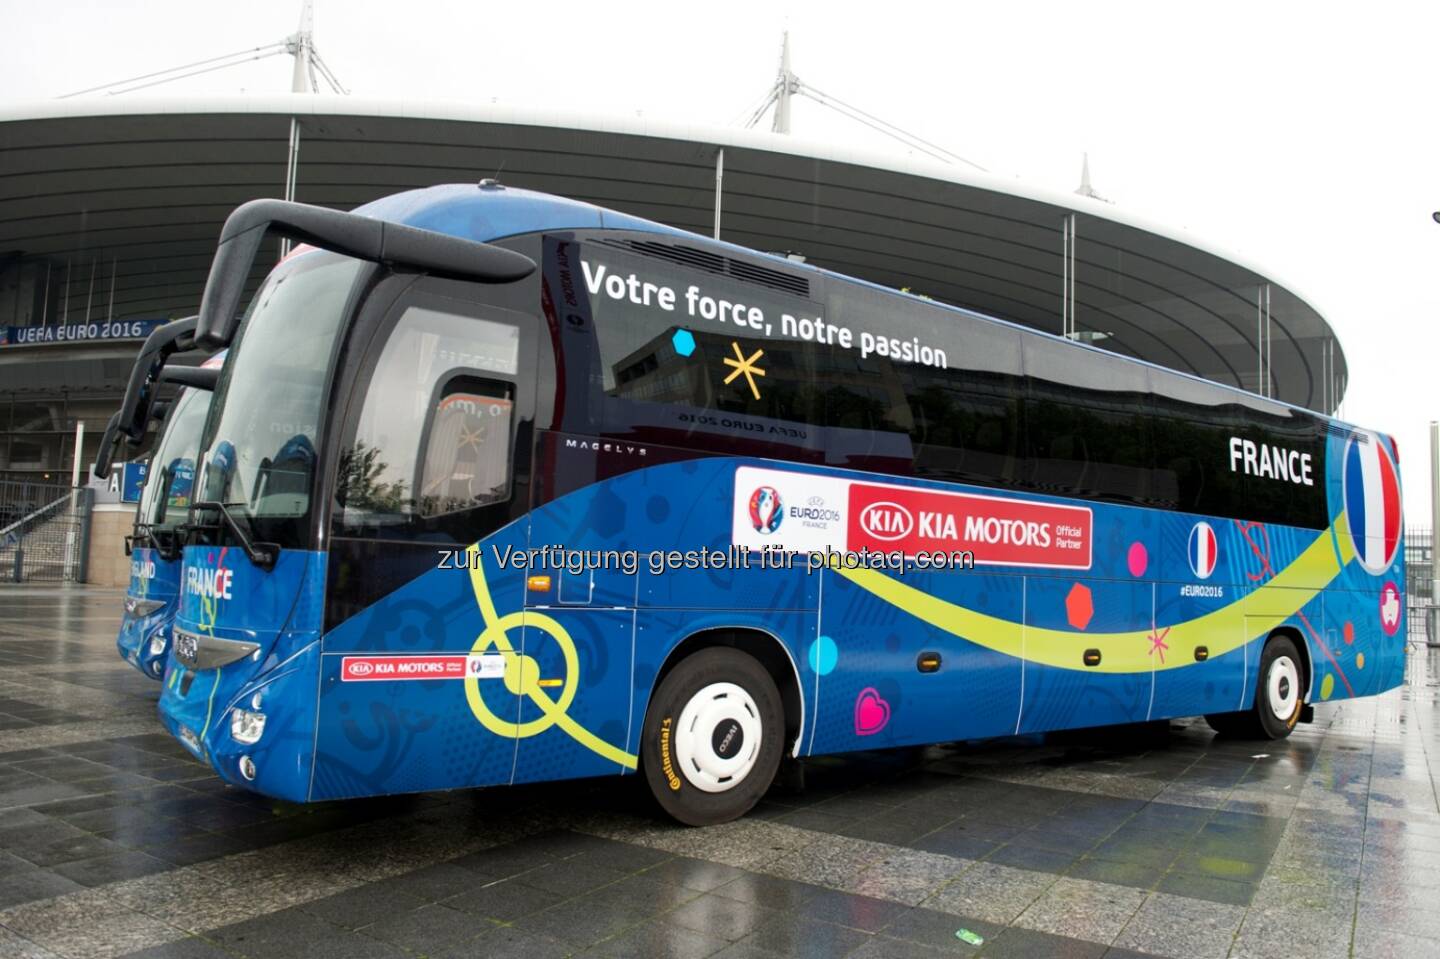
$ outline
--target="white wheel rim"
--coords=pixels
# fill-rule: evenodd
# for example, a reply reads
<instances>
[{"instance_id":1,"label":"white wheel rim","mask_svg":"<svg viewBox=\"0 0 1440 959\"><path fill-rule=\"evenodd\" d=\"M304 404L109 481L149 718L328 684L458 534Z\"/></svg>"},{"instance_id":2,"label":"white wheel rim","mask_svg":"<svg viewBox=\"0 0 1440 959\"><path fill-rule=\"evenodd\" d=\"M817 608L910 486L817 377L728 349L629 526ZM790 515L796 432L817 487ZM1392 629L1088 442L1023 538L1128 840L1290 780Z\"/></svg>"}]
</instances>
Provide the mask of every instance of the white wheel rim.
<instances>
[{"instance_id":1,"label":"white wheel rim","mask_svg":"<svg viewBox=\"0 0 1440 959\"><path fill-rule=\"evenodd\" d=\"M733 789L746 779L757 760L761 746L762 730L758 709L752 697L741 687L732 683L713 683L699 690L687 703L681 712L674 736L674 746L681 773L692 786L704 792L717 793Z\"/></svg>"},{"instance_id":2,"label":"white wheel rim","mask_svg":"<svg viewBox=\"0 0 1440 959\"><path fill-rule=\"evenodd\" d=\"M1282 656L1272 661L1267 678L1269 707L1276 718L1287 721L1294 713L1299 697L1300 687L1298 669L1294 661L1287 656Z\"/></svg>"}]
</instances>

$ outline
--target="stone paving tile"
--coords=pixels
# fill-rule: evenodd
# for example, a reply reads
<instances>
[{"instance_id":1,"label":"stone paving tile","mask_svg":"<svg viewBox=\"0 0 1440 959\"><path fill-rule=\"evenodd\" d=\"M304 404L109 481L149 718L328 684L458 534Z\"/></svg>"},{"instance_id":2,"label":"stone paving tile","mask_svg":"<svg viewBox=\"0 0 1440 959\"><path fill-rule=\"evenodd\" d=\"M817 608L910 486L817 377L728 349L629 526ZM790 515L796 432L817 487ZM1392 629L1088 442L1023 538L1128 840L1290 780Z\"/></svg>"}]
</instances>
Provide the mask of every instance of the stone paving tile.
<instances>
[{"instance_id":1,"label":"stone paving tile","mask_svg":"<svg viewBox=\"0 0 1440 959\"><path fill-rule=\"evenodd\" d=\"M1066 877L1058 880L1015 920L1015 925L1057 935L1070 936L1095 942L1112 943L1147 898L1144 891L1081 879Z\"/></svg>"},{"instance_id":2,"label":"stone paving tile","mask_svg":"<svg viewBox=\"0 0 1440 959\"><path fill-rule=\"evenodd\" d=\"M776 910L757 903L743 901L720 895L706 894L664 914L664 921L689 929L717 936L727 941L742 939L776 914Z\"/></svg>"},{"instance_id":3,"label":"stone paving tile","mask_svg":"<svg viewBox=\"0 0 1440 959\"><path fill-rule=\"evenodd\" d=\"M0 954L10 959L58 959L57 954L34 943L24 938L18 934L0 926Z\"/></svg>"},{"instance_id":4,"label":"stone paving tile","mask_svg":"<svg viewBox=\"0 0 1440 959\"><path fill-rule=\"evenodd\" d=\"M681 886L702 892L712 891L745 874L743 870L719 864L687 857L673 857L647 869L640 875L652 881Z\"/></svg>"},{"instance_id":5,"label":"stone paving tile","mask_svg":"<svg viewBox=\"0 0 1440 959\"><path fill-rule=\"evenodd\" d=\"M1156 893L1148 897L1127 923L1114 942L1117 947L1155 955L1185 957L1192 959L1222 959L1228 955L1246 911L1244 907L1219 904L1163 893Z\"/></svg>"},{"instance_id":6,"label":"stone paving tile","mask_svg":"<svg viewBox=\"0 0 1440 959\"><path fill-rule=\"evenodd\" d=\"M125 959L233 959L234 953L225 950L199 937L188 937L183 939L156 946L148 947L125 955Z\"/></svg>"},{"instance_id":7,"label":"stone paving tile","mask_svg":"<svg viewBox=\"0 0 1440 959\"><path fill-rule=\"evenodd\" d=\"M1353 925L1353 918L1332 916L1324 913L1270 907L1249 910L1237 934L1230 955L1236 959L1267 959L1280 955L1303 955L1326 959L1330 957L1347 957L1350 953Z\"/></svg>"},{"instance_id":8,"label":"stone paving tile","mask_svg":"<svg viewBox=\"0 0 1440 959\"><path fill-rule=\"evenodd\" d=\"M1420 937L1381 928L1367 928L1362 932L1357 928L1353 954L1354 959L1431 959L1440 954L1440 940Z\"/></svg>"},{"instance_id":9,"label":"stone paving tile","mask_svg":"<svg viewBox=\"0 0 1440 959\"><path fill-rule=\"evenodd\" d=\"M1110 954L1105 944L1018 927L1004 929L984 945L981 955L998 959L1033 959L1040 956L1049 959L1097 959Z\"/></svg>"},{"instance_id":10,"label":"stone paving tile","mask_svg":"<svg viewBox=\"0 0 1440 959\"><path fill-rule=\"evenodd\" d=\"M67 896L62 899L37 902L13 908L0 913L0 925L39 946L71 959L109 959L141 948L181 938L185 934L166 923L124 907L96 889Z\"/></svg>"},{"instance_id":11,"label":"stone paving tile","mask_svg":"<svg viewBox=\"0 0 1440 959\"><path fill-rule=\"evenodd\" d=\"M770 906L777 909L795 910L819 894L820 888L809 884L766 875L745 874L715 889L716 894L749 902Z\"/></svg>"},{"instance_id":12,"label":"stone paving tile","mask_svg":"<svg viewBox=\"0 0 1440 959\"><path fill-rule=\"evenodd\" d=\"M929 908L973 917L1007 926L1058 880L1054 876L991 863L981 863L964 873L922 903Z\"/></svg>"},{"instance_id":13,"label":"stone paving tile","mask_svg":"<svg viewBox=\"0 0 1440 959\"><path fill-rule=\"evenodd\" d=\"M976 864L971 860L897 848L864 870L850 882L840 886L853 892L912 905L918 905Z\"/></svg>"},{"instance_id":14,"label":"stone paving tile","mask_svg":"<svg viewBox=\"0 0 1440 959\"><path fill-rule=\"evenodd\" d=\"M702 959L715 953L729 944L727 940L709 932L696 930L654 919L632 927L613 937L602 941L584 952L583 956L607 959L639 959L643 957L665 957L669 959Z\"/></svg>"},{"instance_id":15,"label":"stone paving tile","mask_svg":"<svg viewBox=\"0 0 1440 959\"><path fill-rule=\"evenodd\" d=\"M358 930L362 935L398 946L410 952L428 955L456 944L470 940L493 929L493 924L469 914L440 905L432 904L409 909L394 905L377 914L381 917Z\"/></svg>"},{"instance_id":16,"label":"stone paving tile","mask_svg":"<svg viewBox=\"0 0 1440 959\"><path fill-rule=\"evenodd\" d=\"M735 945L742 947L747 946L798 959L820 959L847 954L871 940L871 934L856 929L795 914L784 913L763 924Z\"/></svg>"},{"instance_id":17,"label":"stone paving tile","mask_svg":"<svg viewBox=\"0 0 1440 959\"><path fill-rule=\"evenodd\" d=\"M957 938L956 932L962 927L990 941L1005 927L971 917L960 916L920 907L904 911L880 931L880 935L886 939L897 939L917 943L949 953L972 953L978 951L978 947L969 946Z\"/></svg>"}]
</instances>

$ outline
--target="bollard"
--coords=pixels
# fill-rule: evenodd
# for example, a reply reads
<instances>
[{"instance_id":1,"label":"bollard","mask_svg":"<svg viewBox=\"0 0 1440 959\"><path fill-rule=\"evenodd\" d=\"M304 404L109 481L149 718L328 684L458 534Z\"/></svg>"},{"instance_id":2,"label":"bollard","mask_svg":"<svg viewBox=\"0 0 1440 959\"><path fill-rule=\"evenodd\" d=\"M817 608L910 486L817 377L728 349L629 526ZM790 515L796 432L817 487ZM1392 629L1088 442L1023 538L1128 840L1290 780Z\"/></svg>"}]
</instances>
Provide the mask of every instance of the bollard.
<instances>
[{"instance_id":1,"label":"bollard","mask_svg":"<svg viewBox=\"0 0 1440 959\"><path fill-rule=\"evenodd\" d=\"M13 577L14 582L18 584L23 582L23 546L21 542L17 542L14 560Z\"/></svg>"},{"instance_id":2,"label":"bollard","mask_svg":"<svg viewBox=\"0 0 1440 959\"><path fill-rule=\"evenodd\" d=\"M1436 632L1440 627L1440 605L1433 603L1426 607L1426 633L1427 647L1440 647L1440 632Z\"/></svg>"}]
</instances>

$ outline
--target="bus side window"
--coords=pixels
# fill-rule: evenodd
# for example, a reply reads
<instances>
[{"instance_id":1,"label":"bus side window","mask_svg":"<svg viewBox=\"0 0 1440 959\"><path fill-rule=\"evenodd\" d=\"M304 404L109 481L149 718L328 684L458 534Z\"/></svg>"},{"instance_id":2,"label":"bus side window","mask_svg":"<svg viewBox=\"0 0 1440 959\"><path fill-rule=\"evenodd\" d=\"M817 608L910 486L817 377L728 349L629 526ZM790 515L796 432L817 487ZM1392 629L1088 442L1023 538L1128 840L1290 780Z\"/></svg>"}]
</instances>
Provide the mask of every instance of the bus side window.
<instances>
[{"instance_id":1,"label":"bus side window","mask_svg":"<svg viewBox=\"0 0 1440 959\"><path fill-rule=\"evenodd\" d=\"M510 497L513 390L511 384L462 374L451 378L438 386L422 436L415 512L422 517L435 517L506 501Z\"/></svg>"},{"instance_id":2,"label":"bus side window","mask_svg":"<svg viewBox=\"0 0 1440 959\"><path fill-rule=\"evenodd\" d=\"M1154 412L1155 476L1160 504L1185 511L1224 517L1244 517L1247 513L1240 476L1228 470L1228 437L1244 431L1245 419L1242 408L1235 403L1236 395L1217 387L1169 371L1152 369L1150 375Z\"/></svg>"},{"instance_id":3,"label":"bus side window","mask_svg":"<svg viewBox=\"0 0 1440 959\"><path fill-rule=\"evenodd\" d=\"M1146 369L1118 356L1030 335L1024 345L1027 390L1024 420L1028 458L1028 486L1057 494L1147 505L1152 501L1152 408Z\"/></svg>"},{"instance_id":4,"label":"bus side window","mask_svg":"<svg viewBox=\"0 0 1440 959\"><path fill-rule=\"evenodd\" d=\"M463 543L475 538L479 509L510 501L515 427L514 402L519 359L519 332L515 325L457 312L467 305L456 303L456 312L409 305L386 337L365 390L364 400L341 454L336 485L336 536Z\"/></svg>"}]
</instances>

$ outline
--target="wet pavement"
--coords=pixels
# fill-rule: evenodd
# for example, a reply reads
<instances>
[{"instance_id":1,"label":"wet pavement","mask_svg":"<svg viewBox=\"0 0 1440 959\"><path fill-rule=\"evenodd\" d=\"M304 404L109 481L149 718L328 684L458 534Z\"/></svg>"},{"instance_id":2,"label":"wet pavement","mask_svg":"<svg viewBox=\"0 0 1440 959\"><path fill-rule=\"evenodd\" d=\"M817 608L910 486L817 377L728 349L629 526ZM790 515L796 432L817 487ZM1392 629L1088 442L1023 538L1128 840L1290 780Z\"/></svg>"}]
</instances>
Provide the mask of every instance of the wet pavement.
<instances>
[{"instance_id":1,"label":"wet pavement","mask_svg":"<svg viewBox=\"0 0 1440 959\"><path fill-rule=\"evenodd\" d=\"M0 587L0 957L158 957L679 956L1173 956L1440 956L1440 815L1436 785L1438 652L1412 648L1407 686L1376 699L1317 706L1315 721L1281 743L1217 739L1201 721L1051 738L854 755L808 762L803 793L777 788L748 818L720 827L687 830L662 819L634 778L300 806L267 800L222 784L161 731L153 710L159 687L119 660L113 644L122 598L118 591ZM979 948L956 938L962 927L985 939Z\"/></svg>"}]
</instances>

